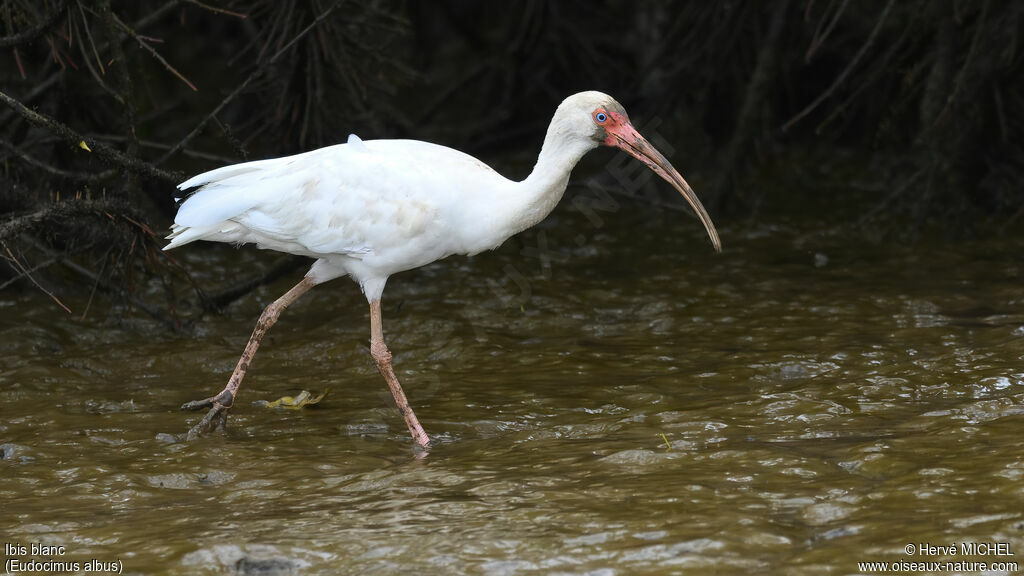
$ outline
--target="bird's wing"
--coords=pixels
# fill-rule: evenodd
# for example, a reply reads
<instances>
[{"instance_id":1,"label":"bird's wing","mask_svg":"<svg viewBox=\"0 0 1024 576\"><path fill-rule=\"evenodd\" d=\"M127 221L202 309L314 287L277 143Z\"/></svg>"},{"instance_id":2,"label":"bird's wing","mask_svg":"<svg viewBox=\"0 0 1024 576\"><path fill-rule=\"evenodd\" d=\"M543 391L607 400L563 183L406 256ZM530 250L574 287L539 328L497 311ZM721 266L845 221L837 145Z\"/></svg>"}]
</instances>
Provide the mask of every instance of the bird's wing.
<instances>
[{"instance_id":1,"label":"bird's wing","mask_svg":"<svg viewBox=\"0 0 1024 576\"><path fill-rule=\"evenodd\" d=\"M367 254L417 245L439 245L446 230L444 207L451 206L469 183L479 183L479 179L465 176L467 171L493 178L501 177L468 155L437 145L405 140L373 140L364 142L350 137L350 142L290 157L239 164L203 173L183 183L180 187L202 186L179 208L168 249L198 239L239 243L255 243L263 248L318 257L341 254L359 257ZM424 257L434 252L443 250L423 250Z\"/></svg>"},{"instance_id":2,"label":"bird's wing","mask_svg":"<svg viewBox=\"0 0 1024 576\"><path fill-rule=\"evenodd\" d=\"M309 165L314 158L339 146L333 146L294 156L249 162L226 166L194 176L176 187L182 191L197 188L181 205L175 218L175 224L184 227L203 227L230 219L261 203L269 200L275 189L279 187L281 176L287 174L292 166Z\"/></svg>"}]
</instances>

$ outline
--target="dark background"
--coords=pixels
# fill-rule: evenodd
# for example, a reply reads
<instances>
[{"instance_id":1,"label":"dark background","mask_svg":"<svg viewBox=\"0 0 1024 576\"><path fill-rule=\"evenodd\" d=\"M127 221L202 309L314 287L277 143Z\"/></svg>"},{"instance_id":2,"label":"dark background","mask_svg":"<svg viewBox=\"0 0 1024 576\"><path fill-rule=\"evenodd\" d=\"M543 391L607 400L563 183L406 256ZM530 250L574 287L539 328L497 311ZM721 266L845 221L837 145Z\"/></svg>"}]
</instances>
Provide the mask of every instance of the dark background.
<instances>
[{"instance_id":1,"label":"dark background","mask_svg":"<svg viewBox=\"0 0 1024 576\"><path fill-rule=\"evenodd\" d=\"M907 239L936 228L952 241L967 235L1007 233L1024 215L1021 44L1022 2L937 0L873 2L822 0L754 2L654 1L371 2L354 0L119 1L103 0L2 0L0 4L0 156L0 236L2 287L102 291L176 325L179 302L148 303L136 297L138 279L158 277L168 286L190 281L187 272L159 249L174 212L174 185L192 174L226 164L299 152L344 141L350 132L368 138L415 138L440 143L474 154L516 180L527 175L555 107L567 95L590 88L607 92L623 103L640 129L672 144L671 160L696 187L717 223L799 216L802 205L833 210L834 234ZM195 303L205 309L214 309L297 264L286 259L219 293L195 289Z\"/></svg>"}]
</instances>

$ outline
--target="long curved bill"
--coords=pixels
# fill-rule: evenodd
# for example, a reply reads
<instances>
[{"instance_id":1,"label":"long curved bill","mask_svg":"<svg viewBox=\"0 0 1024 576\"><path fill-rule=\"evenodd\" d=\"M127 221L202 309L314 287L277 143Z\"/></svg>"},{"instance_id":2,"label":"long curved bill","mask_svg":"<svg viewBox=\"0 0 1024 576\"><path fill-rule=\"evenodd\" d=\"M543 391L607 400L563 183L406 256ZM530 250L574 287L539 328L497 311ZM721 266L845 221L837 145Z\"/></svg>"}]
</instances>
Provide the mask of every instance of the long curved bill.
<instances>
[{"instance_id":1,"label":"long curved bill","mask_svg":"<svg viewBox=\"0 0 1024 576\"><path fill-rule=\"evenodd\" d=\"M644 163L656 173L675 187L689 203L703 224L716 251L721 252L721 243L716 229L710 217L699 199L688 184L664 156L630 125L626 123L614 132L609 131L611 143Z\"/></svg>"}]
</instances>

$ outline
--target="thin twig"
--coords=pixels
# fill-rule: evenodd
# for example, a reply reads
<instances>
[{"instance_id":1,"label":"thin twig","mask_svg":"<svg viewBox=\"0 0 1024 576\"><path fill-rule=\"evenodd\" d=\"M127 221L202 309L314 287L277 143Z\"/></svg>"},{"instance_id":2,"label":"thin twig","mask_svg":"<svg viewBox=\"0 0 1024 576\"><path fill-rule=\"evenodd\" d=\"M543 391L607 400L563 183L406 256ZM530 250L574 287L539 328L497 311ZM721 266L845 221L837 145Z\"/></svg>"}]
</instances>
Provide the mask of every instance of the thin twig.
<instances>
[{"instance_id":1,"label":"thin twig","mask_svg":"<svg viewBox=\"0 0 1024 576\"><path fill-rule=\"evenodd\" d=\"M0 91L0 100L9 106L16 112L31 123L47 130L56 135L73 146L79 147L83 142L87 145L92 153L104 160L118 165L137 173L171 182L178 182L184 177L180 172L163 170L136 157L127 155L112 148L93 138L87 138L65 125L50 117L27 108L17 100Z\"/></svg>"},{"instance_id":2,"label":"thin twig","mask_svg":"<svg viewBox=\"0 0 1024 576\"><path fill-rule=\"evenodd\" d=\"M185 2L212 12L233 16L242 19L248 18L246 14L240 13L217 7L208 5L198 1L199 0L184 0Z\"/></svg>"},{"instance_id":3,"label":"thin twig","mask_svg":"<svg viewBox=\"0 0 1024 576\"><path fill-rule=\"evenodd\" d=\"M848 4L849 0L843 0L841 4L823 32L819 36L820 26L816 29L810 46L805 55L805 63L809 63L817 50L824 42L828 38ZM822 19L822 24L824 21L824 13Z\"/></svg>"},{"instance_id":4,"label":"thin twig","mask_svg":"<svg viewBox=\"0 0 1024 576\"><path fill-rule=\"evenodd\" d=\"M102 77L106 73L94 44L89 30L90 26L85 16L80 4L78 4L83 24L82 24L93 50L93 55L99 68L98 73L86 51L84 42L78 42L79 49L85 64L98 86L114 99L122 108L125 104L123 97L105 82ZM73 27L76 24L72 18L70 22Z\"/></svg>"},{"instance_id":5,"label":"thin twig","mask_svg":"<svg viewBox=\"0 0 1024 576\"><path fill-rule=\"evenodd\" d=\"M253 81L263 74L267 68L271 65L287 50L296 42L307 34L345 1L337 0L289 42L279 50L267 61L261 64L238 86L209 113L177 144L155 162L156 165L160 165L183 148L204 129L208 122L222 110L226 105L232 101Z\"/></svg>"},{"instance_id":6,"label":"thin twig","mask_svg":"<svg viewBox=\"0 0 1024 576\"><path fill-rule=\"evenodd\" d=\"M55 176L86 182L98 182L108 180L118 173L118 169L109 169L99 173L85 173L73 172L52 166L41 161L31 156L25 152L17 148L5 139L0 139L0 145L1 145L15 155L19 157L27 163Z\"/></svg>"},{"instance_id":7,"label":"thin twig","mask_svg":"<svg viewBox=\"0 0 1024 576\"><path fill-rule=\"evenodd\" d=\"M993 101L995 105L997 121L1000 129L1000 133L1002 142L1007 143L1010 141L1007 119L1002 96L1001 91L998 85L994 85L992 88L993 96Z\"/></svg>"},{"instance_id":8,"label":"thin twig","mask_svg":"<svg viewBox=\"0 0 1024 576\"><path fill-rule=\"evenodd\" d=\"M1024 204L1015 213L1008 218L1000 229L1000 234L1006 233L1017 220L1024 216Z\"/></svg>"},{"instance_id":9,"label":"thin twig","mask_svg":"<svg viewBox=\"0 0 1024 576\"><path fill-rule=\"evenodd\" d=\"M849 95L844 101L837 105L827 117L815 127L815 133L821 134L829 123L841 115L847 108L863 91L872 87L885 71L890 70L890 62L894 57L904 54L903 46L910 31L909 25L903 31L898 39L890 44L888 51L881 58L877 59L871 73L869 73Z\"/></svg>"},{"instance_id":10,"label":"thin twig","mask_svg":"<svg viewBox=\"0 0 1024 576\"><path fill-rule=\"evenodd\" d=\"M55 258L51 258L33 266L25 272L21 272L17 275L0 284L0 290L2 290L26 277L28 273L34 272L47 267L57 262L62 258L56 256Z\"/></svg>"},{"instance_id":11,"label":"thin twig","mask_svg":"<svg viewBox=\"0 0 1024 576\"><path fill-rule=\"evenodd\" d=\"M924 170L918 170L908 178L904 182L873 208L867 212L858 219L858 226L861 226L887 207L910 189L912 185L916 183L918 179L924 175Z\"/></svg>"},{"instance_id":12,"label":"thin twig","mask_svg":"<svg viewBox=\"0 0 1024 576\"><path fill-rule=\"evenodd\" d=\"M132 305L142 310L174 331L180 331L181 327L159 308L134 296L106 281L90 270L70 260L65 259L60 262L74 273L97 283L98 286L106 292L120 294ZM33 243L35 248L52 257L56 255L55 252L38 242Z\"/></svg>"},{"instance_id":13,"label":"thin twig","mask_svg":"<svg viewBox=\"0 0 1024 576\"><path fill-rule=\"evenodd\" d=\"M134 84L128 62L122 47L117 28L117 18L111 6L111 0L92 0L98 6L100 19L103 25L108 42L107 48L112 59L108 65L113 73L116 80L115 87L120 95L120 101L126 132L131 138L126 149L127 153L133 156L138 155L139 151L137 141L137 114L134 98Z\"/></svg>"},{"instance_id":14,"label":"thin twig","mask_svg":"<svg viewBox=\"0 0 1024 576\"><path fill-rule=\"evenodd\" d=\"M58 305L68 313L72 315L72 310L64 304L51 292L42 286L16 258L7 245L5 241L0 241L12 264L20 274L27 278L40 290L51 298Z\"/></svg>"},{"instance_id":15,"label":"thin twig","mask_svg":"<svg viewBox=\"0 0 1024 576\"><path fill-rule=\"evenodd\" d=\"M164 65L166 69L181 80L194 91L198 91L195 85L185 77L166 61L161 55L130 27L113 14L113 21L123 31L131 37L136 40L139 45L150 53L155 58Z\"/></svg>"},{"instance_id":16,"label":"thin twig","mask_svg":"<svg viewBox=\"0 0 1024 576\"><path fill-rule=\"evenodd\" d=\"M830 86L810 104L784 124L780 129L784 132L806 116L832 95L835 90L842 84L873 44L886 20L895 0L889 0L869 36L850 62L849 64Z\"/></svg>"},{"instance_id":17,"label":"thin twig","mask_svg":"<svg viewBox=\"0 0 1024 576\"><path fill-rule=\"evenodd\" d=\"M5 240L33 229L42 223L51 220L58 222L62 220L82 216L90 216L111 219L116 215L138 227L148 234L154 234L125 213L132 208L124 203L105 199L78 199L50 203L34 211L7 218L0 223L0 240Z\"/></svg>"},{"instance_id":18,"label":"thin twig","mask_svg":"<svg viewBox=\"0 0 1024 576\"><path fill-rule=\"evenodd\" d=\"M103 263L95 281L84 309L80 317L80 320L85 320L99 284L99 279L102 278L109 260L109 256L114 247L112 245L106 252L103 257Z\"/></svg>"},{"instance_id":19,"label":"thin twig","mask_svg":"<svg viewBox=\"0 0 1024 576\"><path fill-rule=\"evenodd\" d=\"M20 33L8 36L0 37L0 48L16 46L26 43L33 40L49 30L53 26L58 22L59 18L67 6L69 0L60 0L54 10L45 16L42 21L31 28Z\"/></svg>"},{"instance_id":20,"label":"thin twig","mask_svg":"<svg viewBox=\"0 0 1024 576\"><path fill-rule=\"evenodd\" d=\"M166 2L159 8L141 18L133 24L132 28L136 30L140 30L147 27L157 21L164 16L164 14L176 8L181 2L181 0L166 0Z\"/></svg>"},{"instance_id":21,"label":"thin twig","mask_svg":"<svg viewBox=\"0 0 1024 576\"><path fill-rule=\"evenodd\" d=\"M229 304L260 286L265 285L309 262L306 258L289 255L278 259L266 269L235 285L215 293L209 294L204 294L203 303L204 309L208 311L222 309Z\"/></svg>"},{"instance_id":22,"label":"thin twig","mask_svg":"<svg viewBox=\"0 0 1024 576\"><path fill-rule=\"evenodd\" d=\"M933 121L931 127L937 126L944 118L952 106L957 102L962 91L968 71L972 70L972 66L978 53L981 42L987 32L986 25L991 2L987 0L986 1L976 23L976 31L972 38L971 44L963 64L958 73L952 91L948 97L943 108Z\"/></svg>"},{"instance_id":23,"label":"thin twig","mask_svg":"<svg viewBox=\"0 0 1024 576\"><path fill-rule=\"evenodd\" d=\"M228 156L199 151L191 149L184 149L181 154L189 157L218 163L227 164L237 162L237 159ZM171 149L172 145L160 142L149 140L139 140L138 144L143 148L165 151ZM92 135L98 140L110 142L124 142L128 140L127 136L112 134L102 134L99 133Z\"/></svg>"},{"instance_id":24,"label":"thin twig","mask_svg":"<svg viewBox=\"0 0 1024 576\"><path fill-rule=\"evenodd\" d=\"M76 0L76 4L78 7L80 13L87 38L92 49L93 55L95 58L101 74L106 74L93 38L91 34L90 28L80 1ZM87 61L89 59L83 58Z\"/></svg>"},{"instance_id":25,"label":"thin twig","mask_svg":"<svg viewBox=\"0 0 1024 576\"><path fill-rule=\"evenodd\" d=\"M31 90L25 95L23 102L28 103L32 103L40 96L49 92L53 85L60 79L64 77L59 70L53 73L46 79L32 86ZM0 126L8 126L10 123L9 117L15 111L11 110L4 110L0 117Z\"/></svg>"}]
</instances>

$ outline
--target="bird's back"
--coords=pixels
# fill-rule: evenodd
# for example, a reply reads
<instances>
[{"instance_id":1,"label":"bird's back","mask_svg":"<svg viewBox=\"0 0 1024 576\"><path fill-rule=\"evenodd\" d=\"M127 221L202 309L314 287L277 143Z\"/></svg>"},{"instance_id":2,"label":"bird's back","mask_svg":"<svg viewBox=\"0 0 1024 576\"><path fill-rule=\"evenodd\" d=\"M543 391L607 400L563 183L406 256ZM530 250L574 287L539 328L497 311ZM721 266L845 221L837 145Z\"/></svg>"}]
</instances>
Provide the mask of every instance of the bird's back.
<instances>
[{"instance_id":1,"label":"bird's back","mask_svg":"<svg viewBox=\"0 0 1024 576\"><path fill-rule=\"evenodd\" d=\"M395 271L412 268L454 253L480 251L458 232L474 228L466 219L480 217L472 207L509 182L480 161L450 148L413 140L375 140L363 142L353 136L348 142L289 157L243 163L219 168L196 176L180 184L179 189L199 188L180 205L166 250L197 240L256 244L262 248L326 259L352 258Z\"/></svg>"}]
</instances>

